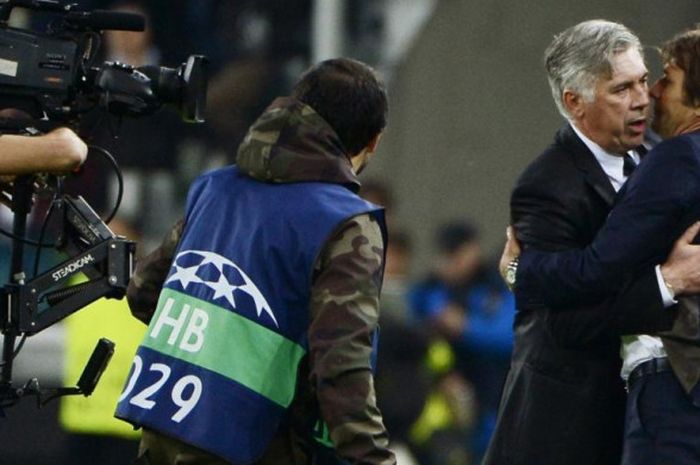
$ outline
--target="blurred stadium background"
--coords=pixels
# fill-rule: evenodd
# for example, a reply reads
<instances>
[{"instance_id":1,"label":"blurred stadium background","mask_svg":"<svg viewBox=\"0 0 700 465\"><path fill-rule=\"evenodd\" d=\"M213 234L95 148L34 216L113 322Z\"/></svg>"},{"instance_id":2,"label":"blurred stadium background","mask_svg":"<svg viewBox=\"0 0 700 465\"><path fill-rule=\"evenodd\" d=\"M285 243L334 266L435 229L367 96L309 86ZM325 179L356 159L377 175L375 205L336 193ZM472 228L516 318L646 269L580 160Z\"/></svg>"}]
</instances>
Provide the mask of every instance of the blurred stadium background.
<instances>
[{"instance_id":1,"label":"blurred stadium background","mask_svg":"<svg viewBox=\"0 0 700 465\"><path fill-rule=\"evenodd\" d=\"M391 226L404 237L397 239L396 272L387 286L386 302L408 327L422 311L406 300L412 284L434 269L440 254L432 245L436 230L449 221L465 221L479 231L480 259L486 268L501 247L508 219L509 191L523 168L549 141L562 122L553 104L542 66L542 53L554 34L584 19L601 18L622 22L636 32L648 48L647 58L653 80L660 72L653 46L700 21L697 0L540 0L533 2L507 0L196 0L88 1L79 1L80 9L111 8L143 12L149 17L149 33L138 36L106 33L104 58L138 65L155 63L176 67L194 52L210 56L211 70L207 123L197 127L184 126L169 109L138 121L121 121L121 137L115 141L100 116L88 116L82 134L113 152L123 169L128 188L119 220L143 240L141 250L146 252L156 245L169 226L181 213L187 183L201 171L235 161L235 149L249 125L273 97L288 93L291 83L312 62L339 55L357 58L377 67L386 80L390 96L389 125L377 157L361 179L378 188L377 199L389 208ZM454 381L443 366L460 366L459 358L481 353L478 344L461 354L461 344L435 345L435 341L452 341L442 325L434 323L428 336L415 335L416 358L429 360L431 374L424 392L417 394L417 414L397 426L408 454L403 463L443 464L476 462L486 439L475 436L479 398L472 387L480 371L460 372L460 381ZM135 443L130 432L96 426L91 432L75 429L81 415L60 413L67 406L56 400L40 410L27 398L0 417L0 465L22 465L95 463L88 444L98 436L114 437L130 454ZM123 304L107 310L89 309L82 322L59 324L29 339L16 361L14 377L17 385L37 376L43 385L74 384L80 345L90 346L114 325L128 339L140 330L132 327ZM114 176L94 160L76 185L98 210L106 211L114 194ZM447 440L457 452L443 456L425 449L443 444L435 431L451 428L458 431ZM12 22L29 28L41 28L41 19L19 10ZM6 283L10 244L3 238L0 265ZM439 406L457 403L463 415L446 419ZM8 230L11 213L2 207L0 223ZM128 370L130 342L126 342L124 359ZM437 392L444 402L429 402Z\"/></svg>"}]
</instances>

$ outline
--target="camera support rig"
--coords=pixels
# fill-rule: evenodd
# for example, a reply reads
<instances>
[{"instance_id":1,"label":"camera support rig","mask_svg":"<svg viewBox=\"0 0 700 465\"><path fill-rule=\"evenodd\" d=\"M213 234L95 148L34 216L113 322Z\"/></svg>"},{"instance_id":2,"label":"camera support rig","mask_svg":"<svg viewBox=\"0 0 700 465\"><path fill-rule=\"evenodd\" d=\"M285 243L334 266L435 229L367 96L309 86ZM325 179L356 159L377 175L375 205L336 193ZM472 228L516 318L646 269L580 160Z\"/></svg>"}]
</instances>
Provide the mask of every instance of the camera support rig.
<instances>
[{"instance_id":1,"label":"camera support rig","mask_svg":"<svg viewBox=\"0 0 700 465\"><path fill-rule=\"evenodd\" d=\"M101 297L119 298L123 297L133 266L134 243L114 235L81 197L75 198L65 196L62 200L65 223L64 237L59 241L66 241L65 249L72 255L70 259L27 281L6 285L2 292L3 298L0 304L0 325L3 331L10 329L29 335L33 335ZM65 284L80 273L87 275L88 281L66 287ZM41 305L44 301L49 307L42 311Z\"/></svg>"},{"instance_id":2,"label":"camera support rig","mask_svg":"<svg viewBox=\"0 0 700 465\"><path fill-rule=\"evenodd\" d=\"M114 350L114 344L105 339L99 341L80 379L76 388L41 389L36 379L31 380L21 388L12 387L12 367L15 350L15 337L33 335L101 297L122 299L132 273L135 243L115 235L83 199L64 195L57 201L62 221L62 233L56 248L69 254L71 258L27 281L23 269L24 236L26 229L26 217L31 208L31 199L34 176L24 176L15 181L13 196L14 223L11 274L13 281L0 290L0 330L4 335L0 384L0 414L4 406L12 405L23 396L37 395L39 405L59 395L78 394L91 395ZM71 284L81 272L88 280L77 284Z\"/></svg>"},{"instance_id":3,"label":"camera support rig","mask_svg":"<svg viewBox=\"0 0 700 465\"><path fill-rule=\"evenodd\" d=\"M0 64L5 72L0 72L0 101L4 107L21 110L30 116L32 128L42 130L43 122L76 122L83 113L97 106L116 116L140 116L153 114L164 104L173 105L187 122L203 122L207 85L207 57L192 54L179 68L148 66L137 68L121 63L95 64L102 30L144 31L145 19L137 14L104 10L78 11L77 4L56 0L0 0ZM99 343L76 388L62 388L48 391L40 389L36 380L30 380L23 389L12 386L12 363L19 349L15 349L16 338L33 335L100 297L122 298L130 278L135 247L132 242L115 235L81 198L62 196L55 202L62 213L63 231L58 248L72 256L69 260L29 280L24 271L24 251L27 216L31 209L35 176L22 176L13 182L12 209L14 213L12 255L10 274L12 282L0 290L0 331L4 336L0 373L0 417L4 406L10 405L26 395L49 396L80 393L89 395L113 351L111 343ZM52 19L46 31L40 32L11 27L8 22L12 10L18 7L48 14ZM31 134L24 122L8 122L0 118L0 132ZM76 285L73 280L78 274L87 276L87 281Z\"/></svg>"}]
</instances>

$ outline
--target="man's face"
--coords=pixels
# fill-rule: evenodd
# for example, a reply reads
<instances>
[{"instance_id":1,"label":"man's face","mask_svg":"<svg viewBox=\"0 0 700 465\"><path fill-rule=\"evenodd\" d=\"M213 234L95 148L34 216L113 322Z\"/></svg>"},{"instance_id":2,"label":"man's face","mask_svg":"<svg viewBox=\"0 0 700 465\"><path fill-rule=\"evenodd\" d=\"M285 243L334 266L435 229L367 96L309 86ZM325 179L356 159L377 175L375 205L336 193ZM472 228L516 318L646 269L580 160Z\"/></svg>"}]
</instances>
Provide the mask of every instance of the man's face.
<instances>
[{"instance_id":1,"label":"man's face","mask_svg":"<svg viewBox=\"0 0 700 465\"><path fill-rule=\"evenodd\" d=\"M614 56L612 60L612 76L599 78L595 88L594 98L592 102L581 101L573 113L574 120L581 131L588 137L610 153L623 153L643 143L649 100L647 82L648 71L639 52L633 47Z\"/></svg>"},{"instance_id":2,"label":"man's face","mask_svg":"<svg viewBox=\"0 0 700 465\"><path fill-rule=\"evenodd\" d=\"M683 87L686 74L682 69L673 64L666 64L664 67L664 74L653 86L650 91L650 95L655 100L654 113L652 123L652 127L662 138L668 138L680 134L684 128L696 118L693 108L688 106L683 102L684 98L684 92Z\"/></svg>"}]
</instances>

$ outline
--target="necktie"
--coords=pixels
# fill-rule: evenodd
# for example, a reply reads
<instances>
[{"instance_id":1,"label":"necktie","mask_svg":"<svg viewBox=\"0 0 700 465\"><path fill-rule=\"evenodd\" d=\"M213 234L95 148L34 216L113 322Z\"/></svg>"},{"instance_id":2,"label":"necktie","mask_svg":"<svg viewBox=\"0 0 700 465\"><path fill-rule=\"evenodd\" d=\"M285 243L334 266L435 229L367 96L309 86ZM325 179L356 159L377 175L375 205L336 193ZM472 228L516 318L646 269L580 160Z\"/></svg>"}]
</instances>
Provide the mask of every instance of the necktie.
<instances>
[{"instance_id":1,"label":"necktie","mask_svg":"<svg viewBox=\"0 0 700 465\"><path fill-rule=\"evenodd\" d=\"M638 155L639 155L641 161L644 157L648 152L648 149L643 145L639 145L635 150Z\"/></svg>"},{"instance_id":2,"label":"necktie","mask_svg":"<svg viewBox=\"0 0 700 465\"><path fill-rule=\"evenodd\" d=\"M623 174L625 177L629 177L635 169L636 169L637 165L630 155L626 153L623 157Z\"/></svg>"}]
</instances>

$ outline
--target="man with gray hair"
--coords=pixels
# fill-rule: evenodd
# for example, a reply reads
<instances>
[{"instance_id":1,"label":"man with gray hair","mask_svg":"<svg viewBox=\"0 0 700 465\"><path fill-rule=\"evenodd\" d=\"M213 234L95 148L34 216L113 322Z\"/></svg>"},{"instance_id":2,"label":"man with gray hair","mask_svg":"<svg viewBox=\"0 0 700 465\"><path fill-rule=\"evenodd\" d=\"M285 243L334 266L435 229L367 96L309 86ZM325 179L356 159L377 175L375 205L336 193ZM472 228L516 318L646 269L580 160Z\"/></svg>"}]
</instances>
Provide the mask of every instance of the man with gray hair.
<instances>
[{"instance_id":1,"label":"man with gray hair","mask_svg":"<svg viewBox=\"0 0 700 465\"><path fill-rule=\"evenodd\" d=\"M595 302L617 292L622 283L642 267L665 260L657 269L666 291L678 300L678 315L671 330L653 335L628 335L622 341L623 367L621 373L627 384L628 393L623 460L623 465L696 465L700 463L700 309L700 245L696 245L700 228L700 82L700 26L682 33L662 45L664 74L649 91L655 105L652 127L665 140L655 147L618 196L614 207L593 242L585 248L556 252L541 252L529 246L521 255L511 233L501 261L502 271L505 276L508 263L518 263L514 289L517 300L541 299L554 309L576 302ZM689 224L693 224L676 242L669 256L665 258L681 231Z\"/></svg>"},{"instance_id":2,"label":"man with gray hair","mask_svg":"<svg viewBox=\"0 0 700 465\"><path fill-rule=\"evenodd\" d=\"M614 303L615 312L608 311L610 301L598 307L557 309L556 313L537 300L518 301L514 327L515 340L510 369L503 392L495 431L483 465L609 465L621 463L625 400L624 386L620 378L619 335L669 329L675 312L665 308L656 271L651 267L621 290ZM617 192L646 151L644 143L649 102L646 68L639 39L623 25L601 20L581 22L557 35L545 53L545 64L555 103L568 123L558 132L552 145L530 164L518 180L511 199L511 221L523 246L549 251L582 248L592 241L611 209Z\"/></svg>"}]
</instances>

